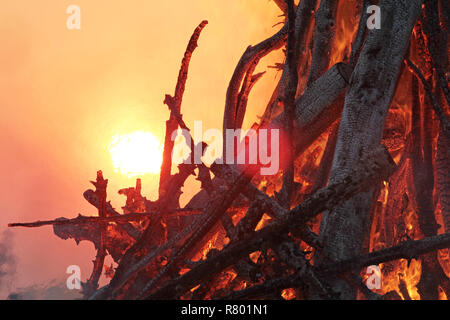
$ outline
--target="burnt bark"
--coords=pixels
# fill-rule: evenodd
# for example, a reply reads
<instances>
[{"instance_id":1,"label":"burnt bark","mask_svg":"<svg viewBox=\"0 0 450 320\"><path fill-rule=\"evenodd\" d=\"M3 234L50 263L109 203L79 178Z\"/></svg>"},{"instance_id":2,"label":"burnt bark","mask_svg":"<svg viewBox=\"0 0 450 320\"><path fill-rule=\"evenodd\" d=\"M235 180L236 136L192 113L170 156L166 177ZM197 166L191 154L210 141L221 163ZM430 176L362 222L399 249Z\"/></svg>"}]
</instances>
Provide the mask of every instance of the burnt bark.
<instances>
[{"instance_id":1,"label":"burnt bark","mask_svg":"<svg viewBox=\"0 0 450 320\"><path fill-rule=\"evenodd\" d=\"M345 99L345 104L340 123L337 145L330 178L330 183L343 176L352 168L362 152L369 150L381 142L384 121L394 93L404 56L408 47L411 33L420 12L422 1L401 1L383 0L379 4L383 13L380 30L370 30L350 81L350 86ZM335 260L340 260L361 254L370 226L369 211L374 197L371 191L355 196L344 204L330 212L324 213L320 235L324 245L324 249L318 257L318 264L323 263L325 257ZM357 291L341 279L329 279L334 289L340 293L342 299L356 299Z\"/></svg>"},{"instance_id":2,"label":"burnt bark","mask_svg":"<svg viewBox=\"0 0 450 320\"><path fill-rule=\"evenodd\" d=\"M295 139L295 157L299 156L323 133L337 120L341 113L343 105L343 96L347 87L350 76L353 69L342 63L338 63L329 70L311 85L296 102L294 125L293 124ZM280 140L282 141L286 139L283 128L284 114L281 114L268 125L268 129L280 129ZM284 154L280 151L280 166L283 167L286 163L286 159Z\"/></svg>"},{"instance_id":3,"label":"burnt bark","mask_svg":"<svg viewBox=\"0 0 450 320\"><path fill-rule=\"evenodd\" d=\"M450 232L450 140L441 128L439 135L437 149L436 164L437 174L437 178L440 201L444 226L446 232Z\"/></svg>"},{"instance_id":4,"label":"burnt bark","mask_svg":"<svg viewBox=\"0 0 450 320\"><path fill-rule=\"evenodd\" d=\"M312 60L310 70L307 81L307 86L308 86L322 75L326 70L327 72L330 62L331 52L334 41L334 37L336 32L336 17L339 0L322 0L316 15L315 23L314 44Z\"/></svg>"}]
</instances>

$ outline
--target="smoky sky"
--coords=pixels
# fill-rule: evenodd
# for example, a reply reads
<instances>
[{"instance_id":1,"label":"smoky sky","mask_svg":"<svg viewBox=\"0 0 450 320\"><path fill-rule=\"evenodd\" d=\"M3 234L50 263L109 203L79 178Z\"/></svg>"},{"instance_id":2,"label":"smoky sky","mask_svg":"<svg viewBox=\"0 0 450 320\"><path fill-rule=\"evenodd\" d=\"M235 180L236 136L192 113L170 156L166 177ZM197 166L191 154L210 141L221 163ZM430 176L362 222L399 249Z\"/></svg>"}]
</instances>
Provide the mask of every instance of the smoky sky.
<instances>
[{"instance_id":1,"label":"smoky sky","mask_svg":"<svg viewBox=\"0 0 450 320\"><path fill-rule=\"evenodd\" d=\"M47 0L35 1L19 0L2 2L0 16L0 140L0 178L0 234L6 229L8 223L53 219L60 217L73 218L79 214L96 216L97 210L86 202L82 195L100 169L109 180L107 197L119 211L125 199L117 194L118 189L134 186L135 181L115 171L107 148L115 134L149 130L162 142L169 111L163 103L165 94L173 94L182 57L193 30L204 19L209 21L199 40L199 45L192 58L182 106L183 119L190 128L197 119L203 121L205 128L221 128L227 87L237 63L248 46L257 44L278 31L283 18L278 7L271 0L244 0L222 1L201 0L183 1L132 0L126 1L88 0L61 1ZM63 278L68 265L80 265L83 280L89 277L95 252L92 243L82 242L77 246L73 240L61 240L54 235L51 227L29 229L12 229L15 243L12 256L6 241L4 257L15 257L15 287L24 287ZM254 88L249 98L248 112L252 117L245 118L244 125L248 129L264 111L279 74L278 70L267 67L283 61L281 49L264 59L256 72L268 71ZM81 8L81 30L68 30L66 8L74 3ZM152 200L157 196L158 175L147 175L142 178L143 195ZM200 184L192 178L184 187L184 199L193 195ZM9 269L13 260L6 260Z\"/></svg>"},{"instance_id":2,"label":"smoky sky","mask_svg":"<svg viewBox=\"0 0 450 320\"><path fill-rule=\"evenodd\" d=\"M14 254L14 247L13 232L9 230L5 230L0 236L0 294L5 294L10 286L16 271L16 258Z\"/></svg>"}]
</instances>

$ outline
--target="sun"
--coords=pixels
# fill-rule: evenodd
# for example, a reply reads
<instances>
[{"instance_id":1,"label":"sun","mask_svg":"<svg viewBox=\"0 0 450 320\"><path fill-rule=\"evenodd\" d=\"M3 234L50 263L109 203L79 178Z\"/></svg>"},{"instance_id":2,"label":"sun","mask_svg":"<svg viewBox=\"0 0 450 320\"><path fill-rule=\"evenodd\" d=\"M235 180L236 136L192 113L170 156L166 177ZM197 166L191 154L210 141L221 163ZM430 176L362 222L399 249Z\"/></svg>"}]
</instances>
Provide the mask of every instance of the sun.
<instances>
[{"instance_id":1,"label":"sun","mask_svg":"<svg viewBox=\"0 0 450 320\"><path fill-rule=\"evenodd\" d=\"M109 150L115 171L131 177L147 174L159 174L162 161L162 146L160 142L151 132L143 131L136 131L131 133L116 135L112 138L112 142L109 146Z\"/></svg>"}]
</instances>

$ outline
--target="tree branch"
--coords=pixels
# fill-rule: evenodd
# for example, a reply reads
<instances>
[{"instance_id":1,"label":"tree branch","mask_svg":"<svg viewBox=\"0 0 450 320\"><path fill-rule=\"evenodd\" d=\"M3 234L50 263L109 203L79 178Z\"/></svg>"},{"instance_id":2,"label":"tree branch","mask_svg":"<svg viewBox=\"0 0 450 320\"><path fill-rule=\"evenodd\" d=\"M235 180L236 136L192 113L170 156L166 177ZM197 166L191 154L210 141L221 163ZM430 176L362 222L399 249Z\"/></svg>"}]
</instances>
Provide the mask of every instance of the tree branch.
<instances>
[{"instance_id":1,"label":"tree branch","mask_svg":"<svg viewBox=\"0 0 450 320\"><path fill-rule=\"evenodd\" d=\"M375 150L369 155L365 155L358 166L343 179L320 190L306 200L300 205L292 210L283 219L279 219L260 230L253 233L241 241L229 246L210 258L203 262L187 273L173 280L169 280L163 287L143 297L151 299L158 298L173 298L193 287L201 278L205 272L212 273L218 272L226 268L255 250L259 250L269 245L282 234L302 226L310 219L324 210L329 209L342 202L357 193L368 188L376 181L383 179L387 179L391 173L395 170L395 164L386 150L380 147Z\"/></svg>"},{"instance_id":2,"label":"tree branch","mask_svg":"<svg viewBox=\"0 0 450 320\"><path fill-rule=\"evenodd\" d=\"M187 78L189 65L192 54L196 48L199 37L202 30L207 25L208 21L204 20L198 26L195 30L190 39L182 61L175 90L174 97L166 95L164 102L170 109L175 111L178 116L181 110L181 104ZM172 152L174 143L172 140L172 134L178 127L178 123L176 119L176 115L172 111L169 119L166 123L166 129L163 156L163 161L161 166L159 190L159 196L161 197L165 195L167 191L164 188L164 184L171 175L172 159Z\"/></svg>"}]
</instances>

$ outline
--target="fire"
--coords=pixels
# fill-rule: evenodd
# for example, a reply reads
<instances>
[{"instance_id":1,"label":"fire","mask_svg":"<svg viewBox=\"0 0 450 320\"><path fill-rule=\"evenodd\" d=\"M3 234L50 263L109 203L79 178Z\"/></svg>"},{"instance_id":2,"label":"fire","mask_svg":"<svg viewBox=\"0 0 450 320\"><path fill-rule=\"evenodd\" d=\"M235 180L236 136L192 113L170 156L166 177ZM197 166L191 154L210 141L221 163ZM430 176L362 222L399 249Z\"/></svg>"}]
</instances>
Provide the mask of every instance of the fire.
<instances>
[{"instance_id":1,"label":"fire","mask_svg":"<svg viewBox=\"0 0 450 320\"><path fill-rule=\"evenodd\" d=\"M159 173L162 161L162 147L160 142L151 132L141 131L136 131L128 134L116 135L115 134L109 147L109 151L111 156L115 171L123 174L129 177L150 173L155 174Z\"/></svg>"},{"instance_id":2,"label":"fire","mask_svg":"<svg viewBox=\"0 0 450 320\"><path fill-rule=\"evenodd\" d=\"M292 300L296 298L296 294L294 289L292 288L286 288L288 289L284 289L281 294L282 298L286 300Z\"/></svg>"},{"instance_id":3,"label":"fire","mask_svg":"<svg viewBox=\"0 0 450 320\"><path fill-rule=\"evenodd\" d=\"M419 216L419 207L416 200L411 151L407 143L413 135L412 124L410 71L404 69L399 81L402 85L396 91L384 125L383 142L397 163L404 157L404 167L399 166L398 175L379 186L373 185L378 194L371 213L372 225L369 235L369 251L372 252L399 244L408 239L417 240L423 238ZM195 285L181 298L209 299L257 285L273 276L277 276L280 268L277 264L277 253L271 249L260 249L252 252L244 259L217 274L207 275L206 282ZM159 173L162 161L162 145L156 136L147 131L136 131L130 133L114 135L108 148L115 171L130 177L139 175ZM379 286L370 290L378 294L396 298L417 300L421 299L418 288L422 278L422 269L427 270L420 257L412 260L399 259L378 264L372 274L362 270L361 276L366 286L370 275L376 276ZM326 184L330 174L319 173L319 169L328 171L321 166L323 158L332 165L333 161L324 157L330 136L331 128L315 140L295 161L294 178L296 193L291 205L297 205L305 200L318 188ZM341 0L339 4L335 21L335 34L330 52L327 53L330 67L339 62L348 63L353 41L358 28L359 14L355 1ZM231 241L235 241L225 224L217 223L215 229L210 228L208 233L188 258L189 263L180 264L178 274L183 275L195 269L201 260L206 260L222 251ZM281 172L276 175L261 177L256 176L253 181L261 191L272 197L282 188L283 178ZM299 246L313 267L315 250L304 242L296 234L291 233L292 240ZM305 42L303 62L308 66L311 62L314 28L311 28ZM305 297L301 288L286 288L277 294L286 300L299 299ZM447 249L438 251L438 259L445 274L450 275L450 253ZM185 142L183 135L178 135L175 146L180 142L183 147L174 149L173 155L184 159L186 155ZM248 207L241 207L230 217L235 227L248 211ZM263 229L274 219L265 212L253 230L257 231ZM308 224L315 233L320 235L321 216L319 215ZM117 225L110 225L106 230L110 236L127 239L128 235L119 233L116 229ZM418 44L411 43L411 59L419 61L424 58L419 55ZM436 204L436 216L442 220L441 204L434 193L432 201ZM160 267L167 266L169 261L165 254L155 258ZM308 73L303 72L299 77L298 93L306 82ZM442 286L439 286L439 299L447 299L448 297ZM105 276L113 275L115 271L105 266ZM170 225L163 219L160 224L165 232ZM181 240L171 249L171 255L178 250ZM421 103L424 103L424 92L419 92ZM167 232L162 237L165 243L169 242ZM431 147L436 149L436 133ZM414 36L419 37L417 28L414 28ZM127 240L126 244L129 248L133 240ZM195 235L196 229L191 229L191 234ZM431 77L432 73L428 70L427 77ZM360 290L360 298L365 298ZM340 125L337 119L334 125Z\"/></svg>"},{"instance_id":4,"label":"fire","mask_svg":"<svg viewBox=\"0 0 450 320\"><path fill-rule=\"evenodd\" d=\"M331 53L330 67L337 63L342 61L346 61L349 57L351 48L351 44L356 33L358 24L358 13L352 1L340 1L338 8L336 22L337 23L336 30L336 36L335 41L334 48Z\"/></svg>"}]
</instances>

